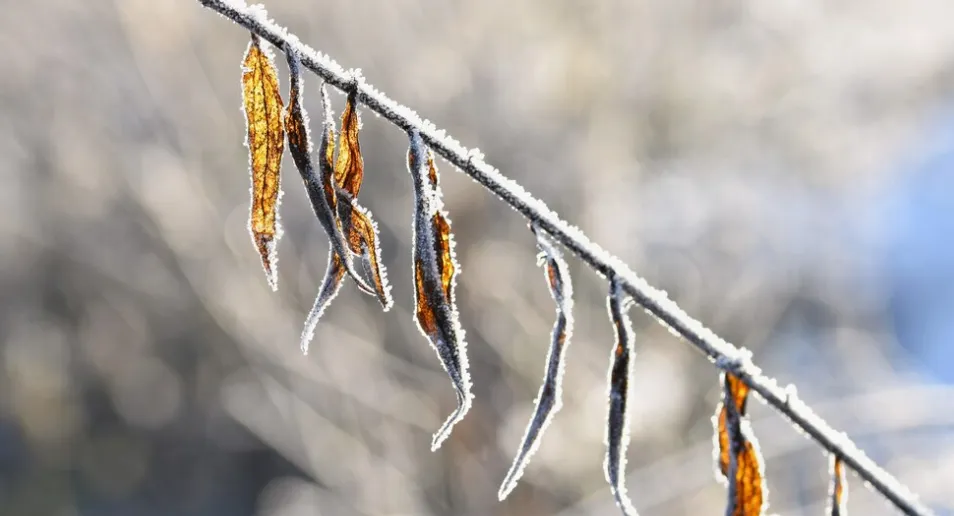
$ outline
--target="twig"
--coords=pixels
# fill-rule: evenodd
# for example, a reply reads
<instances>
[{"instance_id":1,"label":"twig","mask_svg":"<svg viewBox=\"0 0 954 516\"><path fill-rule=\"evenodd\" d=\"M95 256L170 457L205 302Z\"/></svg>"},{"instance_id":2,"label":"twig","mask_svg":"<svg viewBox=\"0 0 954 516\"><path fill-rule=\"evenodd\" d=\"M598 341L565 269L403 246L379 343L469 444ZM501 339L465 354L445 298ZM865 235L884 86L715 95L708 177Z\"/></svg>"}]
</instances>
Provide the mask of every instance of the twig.
<instances>
[{"instance_id":1,"label":"twig","mask_svg":"<svg viewBox=\"0 0 954 516\"><path fill-rule=\"evenodd\" d=\"M905 514L923 516L934 515L900 481L876 464L846 436L829 425L798 398L793 387L781 388L773 378L766 376L752 363L748 351L730 344L687 314L662 291L651 286L620 260L591 241L583 232L560 219L558 215L522 187L485 162L479 151L468 149L407 107L397 103L359 79L357 99L370 109L405 131L415 129L434 151L546 231L592 268L606 278L617 277L627 293L662 324L700 350L718 367L737 376L764 400L817 442L821 447L842 459L844 463ZM355 88L355 74L344 69L331 58L316 51L266 17L264 10L227 0L197 0L202 4L282 49L286 44L301 54L302 65L342 92Z\"/></svg>"}]
</instances>

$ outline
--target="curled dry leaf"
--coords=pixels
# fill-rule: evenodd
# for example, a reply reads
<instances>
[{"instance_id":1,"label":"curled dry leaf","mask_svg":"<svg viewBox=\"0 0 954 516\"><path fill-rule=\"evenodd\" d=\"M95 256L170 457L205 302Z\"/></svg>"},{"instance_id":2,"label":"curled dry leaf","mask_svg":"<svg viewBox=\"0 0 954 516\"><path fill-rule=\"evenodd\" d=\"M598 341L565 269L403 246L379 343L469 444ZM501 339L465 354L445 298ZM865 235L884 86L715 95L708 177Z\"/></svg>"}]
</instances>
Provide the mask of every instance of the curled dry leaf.
<instances>
[{"instance_id":1,"label":"curled dry leaf","mask_svg":"<svg viewBox=\"0 0 954 516\"><path fill-rule=\"evenodd\" d=\"M831 455L830 464L831 483L829 490L830 501L829 499L830 509L829 514L832 516L845 516L848 514L846 505L848 496L848 489L844 465L841 459L835 455Z\"/></svg>"},{"instance_id":2,"label":"curled dry leaf","mask_svg":"<svg viewBox=\"0 0 954 516\"><path fill-rule=\"evenodd\" d=\"M277 74L270 53L262 50L259 37L253 33L243 60L242 84L243 88L243 108L246 115L247 129L247 141L252 183L249 229L254 243L260 254L268 283L273 290L277 290L277 262L276 247L281 235L278 212L278 206L281 194L280 183L280 172L284 143L284 131L282 121L282 100L280 95Z\"/></svg>"},{"instance_id":3,"label":"curled dry leaf","mask_svg":"<svg viewBox=\"0 0 954 516\"><path fill-rule=\"evenodd\" d=\"M286 44L285 52L289 69L289 99L285 117L285 126L290 153L300 174L315 215L328 236L333 250L343 260L343 264L362 289L372 290L353 269L353 261L335 209L336 199L331 167L321 167L327 174L317 174L311 155L312 145L308 124L309 120L308 115L302 104L302 78L300 57L296 51ZM329 125L327 117L320 143L320 158L331 163L334 149L329 145L334 138L334 127L333 120ZM323 101L327 95L322 87Z\"/></svg>"},{"instance_id":4,"label":"curled dry leaf","mask_svg":"<svg viewBox=\"0 0 954 516\"><path fill-rule=\"evenodd\" d=\"M515 487L531 457L536 452L543 434L553 417L562 407L562 382L565 354L572 331L573 324L572 311L572 284L568 268L560 251L542 229L532 222L530 227L537 239L537 245L541 252L537 264L545 266L545 275L551 294L556 304L556 320L551 335L551 341L544 380L536 401L536 407L513 463L498 492L499 499L503 501ZM436 174L432 180L436 183Z\"/></svg>"},{"instance_id":5,"label":"curled dry leaf","mask_svg":"<svg viewBox=\"0 0 954 516\"><path fill-rule=\"evenodd\" d=\"M363 292L376 296L386 312L393 304L384 266L380 258L377 227L369 211L359 205L354 196L359 191L363 173L363 164L358 143L358 119L353 95L349 95L349 101L342 119L343 125L342 137L339 143L348 149L339 151L339 155L348 154L348 159L334 161L335 126L326 89L322 85L321 92L325 118L318 151L319 164L317 178L312 165L302 176L316 214L328 234L332 244L324 279L314 304L306 319L301 339L301 349L306 354L321 316L339 291L346 271ZM299 70L298 56L288 51L290 70ZM353 259L356 255L361 259L365 275L356 272ZM336 180L339 168L349 184L344 189ZM374 286L370 285L364 276L370 277ZM289 116L293 116L294 110L290 109ZM289 103L298 99L296 95Z\"/></svg>"},{"instance_id":6,"label":"curled dry leaf","mask_svg":"<svg viewBox=\"0 0 954 516\"><path fill-rule=\"evenodd\" d=\"M372 279L375 288L368 293L376 295L384 310L389 310L393 303L383 263L380 258L380 250L378 242L378 230L370 211L358 204L357 199L363 180L363 159L361 155L358 135L360 126L356 103L357 86L348 95L345 108L341 118L342 127L338 143L338 156L334 170L334 183L337 188L337 213L352 252L362 258L365 270Z\"/></svg>"},{"instance_id":7,"label":"curled dry leaf","mask_svg":"<svg viewBox=\"0 0 954 516\"><path fill-rule=\"evenodd\" d=\"M637 513L626 493L625 480L626 451L629 440L629 423L627 409L630 381L632 373L633 335L632 325L627 313L631 301L624 292L617 278L612 277L608 299L608 310L615 329L616 337L609 374L609 406L606 439L608 449L604 467L606 477L618 506L625 515L635 516Z\"/></svg>"},{"instance_id":8,"label":"curled dry leaf","mask_svg":"<svg viewBox=\"0 0 954 516\"><path fill-rule=\"evenodd\" d=\"M470 408L472 399L464 333L459 324L454 292L456 272L459 268L453 252L454 247L449 222L442 210L440 194L437 184L437 175L432 153L425 145L418 132L412 130L409 134L408 168L413 178L415 198L413 248L413 259L415 291L415 318L419 328L434 348L451 380L456 393L458 406L433 437L432 450L436 450L448 436L453 426L464 417Z\"/></svg>"},{"instance_id":9,"label":"curled dry leaf","mask_svg":"<svg viewBox=\"0 0 954 516\"><path fill-rule=\"evenodd\" d=\"M761 455L741 408L739 390L742 382L732 374L723 373L723 404L725 408L725 429L728 446L729 459L726 476L728 483L728 502L726 514L730 516L761 516L767 504L767 491L764 485L764 477Z\"/></svg>"},{"instance_id":10,"label":"curled dry leaf","mask_svg":"<svg viewBox=\"0 0 954 516\"><path fill-rule=\"evenodd\" d=\"M371 217L371 212L361 206L342 191L338 196L337 211L347 237L351 252L361 257L365 272L373 281L373 291L385 311L389 310L392 305L393 301L390 295L390 287L387 281L386 271L380 259L380 251L377 226Z\"/></svg>"},{"instance_id":11,"label":"curled dry leaf","mask_svg":"<svg viewBox=\"0 0 954 516\"><path fill-rule=\"evenodd\" d=\"M346 105L341 118L341 130L338 143L338 157L335 167L335 183L353 198L357 198L363 181L364 166L358 135L360 127L360 122L356 107L357 88L350 90L348 95Z\"/></svg>"},{"instance_id":12,"label":"curled dry leaf","mask_svg":"<svg viewBox=\"0 0 954 516\"><path fill-rule=\"evenodd\" d=\"M729 452L729 434L726 426L727 408L725 403L720 403L716 412L716 434L718 454L718 468L723 478L727 477L730 457ZM750 388L737 377L731 374L725 374L725 380L729 385L729 389L732 394L733 399L741 417L745 417L747 412L747 396Z\"/></svg>"}]
</instances>

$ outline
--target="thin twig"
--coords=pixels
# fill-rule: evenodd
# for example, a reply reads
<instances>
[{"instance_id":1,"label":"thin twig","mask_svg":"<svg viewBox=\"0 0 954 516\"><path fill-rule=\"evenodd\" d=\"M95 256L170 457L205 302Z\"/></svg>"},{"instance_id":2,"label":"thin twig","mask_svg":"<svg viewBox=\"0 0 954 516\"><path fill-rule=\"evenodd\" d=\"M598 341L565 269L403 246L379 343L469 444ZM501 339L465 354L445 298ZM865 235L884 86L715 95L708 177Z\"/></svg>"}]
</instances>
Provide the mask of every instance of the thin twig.
<instances>
[{"instance_id":1,"label":"thin twig","mask_svg":"<svg viewBox=\"0 0 954 516\"><path fill-rule=\"evenodd\" d=\"M923 516L933 515L906 486L874 462L846 436L833 428L799 399L792 387L781 388L773 378L763 375L750 359L750 353L727 342L687 314L662 291L651 286L620 260L591 241L582 231L560 219L558 215L522 187L485 162L479 151L468 149L407 107L397 103L359 79L358 84L358 100L370 109L405 131L416 130L434 151L546 231L597 272L606 278L617 277L627 293L662 324L700 350L718 367L737 376L764 400L817 442L821 447L842 459L844 463L905 514ZM300 53L303 65L333 86L345 92L355 89L355 73L344 69L329 57L300 42L298 38L268 19L263 9L227 0L197 0L202 4L282 49L286 44Z\"/></svg>"}]
</instances>

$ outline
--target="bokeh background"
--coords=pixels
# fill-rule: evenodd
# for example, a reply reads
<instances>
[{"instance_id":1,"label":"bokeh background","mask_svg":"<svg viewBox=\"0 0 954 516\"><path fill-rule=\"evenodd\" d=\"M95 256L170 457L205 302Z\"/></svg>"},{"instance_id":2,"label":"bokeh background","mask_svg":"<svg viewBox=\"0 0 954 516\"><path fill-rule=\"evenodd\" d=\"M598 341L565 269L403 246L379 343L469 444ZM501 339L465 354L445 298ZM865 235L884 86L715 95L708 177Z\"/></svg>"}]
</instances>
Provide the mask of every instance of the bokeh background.
<instances>
[{"instance_id":1,"label":"bokeh background","mask_svg":"<svg viewBox=\"0 0 954 516\"><path fill-rule=\"evenodd\" d=\"M230 515L616 515L602 472L607 370L613 341L602 280L573 260L576 326L565 380L564 403L518 489L503 503L495 495L524 430L542 375L554 310L525 220L443 161L439 165L462 268L457 294L475 382L476 405L439 452L429 452L430 435L455 405L449 381L411 318L411 182L404 165L405 134L365 113L362 137L367 173L362 199L380 223L383 254L397 303L388 314L348 283L322 320L309 356L300 356L297 338L324 271L328 245L286 155L278 293L269 290L246 228L249 183L239 85L247 32L191 1L117 0L3 2L0 25L0 303L0 515ZM948 0L739 1L609 0L604 2L395 0L333 2L272 0L266 6L279 23L451 133L538 196L731 342L749 347L766 373L797 385L802 397L944 515L954 511L954 130L954 5ZM722 514L725 494L713 475L710 418L719 396L717 372L701 355L636 309L637 350L627 486L642 515ZM826 456L762 403L751 403L751 420L765 456L772 514L823 514L827 481ZM892 509L850 474L852 514L894 514ZM313 117L321 116L316 78L308 76L305 102Z\"/></svg>"}]
</instances>

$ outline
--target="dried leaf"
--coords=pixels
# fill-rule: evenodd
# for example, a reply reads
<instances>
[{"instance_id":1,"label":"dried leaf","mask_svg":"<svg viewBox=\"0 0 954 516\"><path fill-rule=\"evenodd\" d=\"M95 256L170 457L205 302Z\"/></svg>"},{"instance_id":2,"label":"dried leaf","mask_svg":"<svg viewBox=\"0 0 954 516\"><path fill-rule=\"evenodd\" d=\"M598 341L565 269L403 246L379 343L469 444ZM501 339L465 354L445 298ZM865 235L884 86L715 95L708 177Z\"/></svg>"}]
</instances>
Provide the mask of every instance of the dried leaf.
<instances>
[{"instance_id":1,"label":"dried leaf","mask_svg":"<svg viewBox=\"0 0 954 516\"><path fill-rule=\"evenodd\" d=\"M338 197L338 214L348 238L350 250L355 254L361 257L367 274L372 279L374 286L374 291L385 311L391 308L393 302L390 292L390 287L387 281L386 272L380 260L380 251L377 226L371 217L370 212L349 198L347 194L342 192Z\"/></svg>"},{"instance_id":2,"label":"dried leaf","mask_svg":"<svg viewBox=\"0 0 954 516\"><path fill-rule=\"evenodd\" d=\"M832 516L845 516L848 514L846 505L848 496L848 489L844 465L842 461L838 456L832 454L830 462L831 478L831 483L829 491L830 501L830 509L829 514Z\"/></svg>"},{"instance_id":3,"label":"dried leaf","mask_svg":"<svg viewBox=\"0 0 954 516\"><path fill-rule=\"evenodd\" d=\"M371 287L354 271L353 260L348 248L341 226L334 208L336 200L330 165L327 169L328 173L321 177L317 174L311 156L312 146L308 126L308 116L301 102L302 79L300 57L289 45L285 49L289 70L290 80L288 105L285 117L285 126L288 139L289 149L296 167L299 171L314 212L320 223L328 236L334 251L343 258L343 266L358 283L360 288L371 291ZM320 143L320 159L326 159L331 162L329 154L334 155L329 143L333 141L334 121L326 125ZM322 86L322 97L325 101L327 94ZM330 121L330 117L325 118Z\"/></svg>"},{"instance_id":4,"label":"dried leaf","mask_svg":"<svg viewBox=\"0 0 954 516\"><path fill-rule=\"evenodd\" d=\"M345 270L339 255L333 251L329 251L328 264L322 286L311 310L306 318L301 338L301 351L307 355L310 343L313 338L318 323L326 308L336 296L341 286Z\"/></svg>"},{"instance_id":5,"label":"dried leaf","mask_svg":"<svg viewBox=\"0 0 954 516\"><path fill-rule=\"evenodd\" d=\"M360 126L360 122L356 106L357 88L350 90L348 95L346 105L341 118L341 131L338 144L338 157L335 168L335 183L353 198L357 198L362 184L364 168L363 159L361 155L358 135Z\"/></svg>"},{"instance_id":6,"label":"dried leaf","mask_svg":"<svg viewBox=\"0 0 954 516\"><path fill-rule=\"evenodd\" d=\"M632 375L633 333L627 312L630 301L626 296L618 279L614 277L611 281L608 303L608 310L616 332L616 338L609 375L609 407L606 440L608 447L607 456L604 464L605 474L618 506L625 515L636 515L636 511L626 493L625 480L626 451L629 440L629 425L627 409L630 381Z\"/></svg>"},{"instance_id":7,"label":"dried leaf","mask_svg":"<svg viewBox=\"0 0 954 516\"><path fill-rule=\"evenodd\" d=\"M767 491L764 486L764 476L761 456L751 430L740 409L738 385L742 382L732 375L723 373L723 403L725 407L725 428L729 445L729 461L727 470L728 488L728 497L727 516L761 516L767 504Z\"/></svg>"},{"instance_id":8,"label":"dried leaf","mask_svg":"<svg viewBox=\"0 0 954 516\"><path fill-rule=\"evenodd\" d=\"M515 487L530 459L539 446L540 439L553 417L562 407L562 382L565 355L573 328L572 309L572 284L567 264L563 259L562 254L546 234L535 224L531 224L531 229L536 236L538 246L541 251L537 265L544 265L547 282L553 298L557 305L556 312L557 317L551 335L551 341L544 380L537 398L535 410L513 463L498 492L499 499L503 500ZM432 177L432 184L436 184L436 172Z\"/></svg>"},{"instance_id":9,"label":"dried leaf","mask_svg":"<svg viewBox=\"0 0 954 516\"><path fill-rule=\"evenodd\" d=\"M280 95L277 74L270 52L261 50L259 37L253 33L243 61L243 106L247 123L247 141L252 182L249 229L254 243L260 254L268 283L273 290L277 290L277 262L276 247L282 233L279 221L278 206L281 193L280 184L280 172L284 143L284 131L282 123L282 100Z\"/></svg>"},{"instance_id":10,"label":"dried leaf","mask_svg":"<svg viewBox=\"0 0 954 516\"><path fill-rule=\"evenodd\" d=\"M319 151L319 176L318 180L324 193L325 204L330 210L330 216L333 220L333 232L335 236L332 240L334 250L342 259L348 273L362 291L370 295L375 295L375 289L356 272L350 250L349 240L344 231L338 213L338 189L334 177L334 152L335 126L330 102L324 83L321 88L321 98L325 117Z\"/></svg>"},{"instance_id":11,"label":"dried leaf","mask_svg":"<svg viewBox=\"0 0 954 516\"><path fill-rule=\"evenodd\" d=\"M729 439L726 424L727 408L724 403L720 403L717 409L717 426L716 433L718 452L718 466L722 477L727 477L729 462ZM739 412L742 417L746 416L747 398L749 387L738 378L730 373L725 375L730 390L735 401L735 406L739 408Z\"/></svg>"},{"instance_id":12,"label":"dried leaf","mask_svg":"<svg viewBox=\"0 0 954 516\"><path fill-rule=\"evenodd\" d=\"M453 427L470 409L472 398L464 334L459 323L454 293L454 282L459 266L455 260L449 222L442 212L439 190L431 180L429 167L433 167L433 157L416 130L409 133L408 168L413 177L415 197L413 257L415 290L415 317L419 328L434 348L451 380L457 396L457 408L435 434L432 443L432 450L436 450L447 437Z\"/></svg>"}]
</instances>

